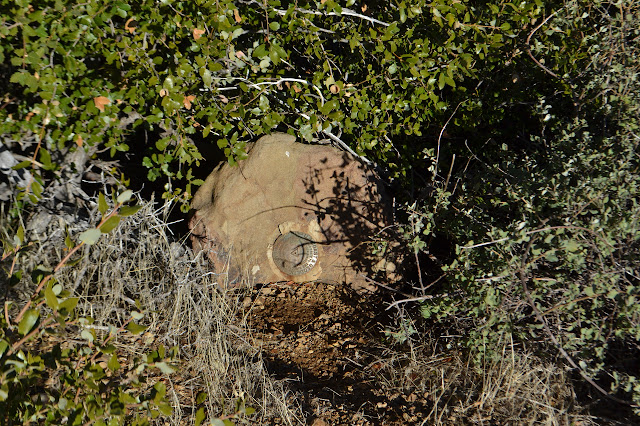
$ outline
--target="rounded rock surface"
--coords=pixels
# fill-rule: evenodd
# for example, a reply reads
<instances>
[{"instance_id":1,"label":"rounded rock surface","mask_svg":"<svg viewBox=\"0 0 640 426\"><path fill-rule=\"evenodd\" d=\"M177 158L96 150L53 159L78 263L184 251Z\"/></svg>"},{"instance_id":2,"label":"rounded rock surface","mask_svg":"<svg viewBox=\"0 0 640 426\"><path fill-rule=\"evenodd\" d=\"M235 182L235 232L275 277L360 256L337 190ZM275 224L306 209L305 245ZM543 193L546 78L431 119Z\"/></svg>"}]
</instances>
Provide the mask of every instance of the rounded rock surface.
<instances>
[{"instance_id":1,"label":"rounded rock surface","mask_svg":"<svg viewBox=\"0 0 640 426\"><path fill-rule=\"evenodd\" d=\"M398 281L401 275L389 276L389 263L398 262L392 250L386 250L383 258L373 252L371 241L389 238L386 230L391 229L391 203L384 190L382 182L372 169L357 158L330 145L302 144L289 134L272 134L247 145L248 158L239 162L236 167L223 164L214 169L192 199L192 213L189 224L193 249L206 251L214 273L224 274L226 285L235 285L241 280L256 283L291 281L298 282L321 281L329 283L346 283L357 289L373 289L365 277L381 279L388 283ZM297 248L284 250L301 235L315 244L298 244Z\"/></svg>"}]
</instances>

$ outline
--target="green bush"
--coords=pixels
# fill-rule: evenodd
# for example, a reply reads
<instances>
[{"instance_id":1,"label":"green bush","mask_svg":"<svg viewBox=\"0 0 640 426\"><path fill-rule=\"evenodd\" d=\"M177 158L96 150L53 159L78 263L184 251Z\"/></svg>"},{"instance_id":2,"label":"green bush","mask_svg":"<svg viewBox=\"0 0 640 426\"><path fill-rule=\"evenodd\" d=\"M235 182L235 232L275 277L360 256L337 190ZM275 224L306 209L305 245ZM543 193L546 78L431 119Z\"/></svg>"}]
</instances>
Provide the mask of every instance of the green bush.
<instances>
[{"instance_id":1,"label":"green bush","mask_svg":"<svg viewBox=\"0 0 640 426\"><path fill-rule=\"evenodd\" d=\"M423 1L408 3L369 2L358 6L351 0L341 5L334 1L304 2L161 1L115 2L108 5L94 0L75 5L63 1L2 1L4 23L0 29L0 73L10 83L2 85L7 107L0 109L0 133L21 141L34 136L35 143L25 148L30 157L49 167L52 152L64 153L79 147L92 151L107 149L113 155L133 149L143 153L150 181L162 178L185 183L180 187L168 185L167 193L188 202L195 180L193 167L203 159L194 142L218 145L232 162L244 156L244 143L277 129L297 134L304 139L329 138L375 160L395 176L407 175L416 161L439 160L428 131L440 127L456 108L456 126L472 129L489 109L495 109L482 122L491 124L500 119L505 92L501 74L508 67L530 76L530 61L519 46L528 29L544 15L546 6L541 1L513 3L503 1L480 5L470 2ZM138 127L159 135L147 142L131 136Z\"/></svg>"},{"instance_id":2,"label":"green bush","mask_svg":"<svg viewBox=\"0 0 640 426\"><path fill-rule=\"evenodd\" d=\"M30 274L36 287L28 300L19 306L7 300L0 321L0 424L79 424L94 423L98 425L115 424L149 424L149 418L171 415L172 407L166 400L166 386L163 382L147 383L147 376L154 368L167 374L174 370L169 363L176 355L176 350L167 351L162 346L133 360L123 358L114 344L116 339L126 333L138 334L145 330L145 326L135 323L145 315L133 310L130 317L120 328L114 327L105 335L97 334L92 318L77 316L75 309L79 299L73 296L56 281L55 276L59 270L78 261L78 251L83 245L96 243L102 233L112 232L122 217L132 215L140 207L123 205L131 196L131 191L125 191L114 202L116 207L109 212L106 200L101 193L99 200L99 209L103 217L99 225L80 234L80 243L76 244L66 236L67 254L51 272L39 266ZM2 260L13 259L8 270L8 285L15 286L26 278L24 271L15 269L17 259L26 248L24 230L21 226L13 241L3 241L4 250Z\"/></svg>"},{"instance_id":3,"label":"green bush","mask_svg":"<svg viewBox=\"0 0 640 426\"><path fill-rule=\"evenodd\" d=\"M465 325L466 344L480 356L501 356L491 348L506 332L525 345L550 345L552 354L560 354L567 365L605 393L640 405L640 389L637 373L628 369L627 360L635 359L640 326L638 261L640 257L640 180L638 155L639 93L638 74L639 64L638 26L631 24L640 18L640 7L632 2L611 3L595 2L587 15L579 2L569 2L545 23L556 39L553 45L536 49L556 78L567 86L568 94L549 93L532 106L532 119L539 123L529 134L529 146L517 148L500 140L490 141L499 148L475 152L463 172L447 179L456 185L436 187L424 208L412 211L413 219L429 235L434 229L445 230L458 241L453 261L442 269L447 278L448 298L433 299L422 305L423 315L446 323L457 317ZM575 57L584 59L576 64L561 61L553 47L576 33L580 36L571 45ZM424 249L424 235L413 242L416 249ZM575 102L569 110L564 109L567 96Z\"/></svg>"}]
</instances>

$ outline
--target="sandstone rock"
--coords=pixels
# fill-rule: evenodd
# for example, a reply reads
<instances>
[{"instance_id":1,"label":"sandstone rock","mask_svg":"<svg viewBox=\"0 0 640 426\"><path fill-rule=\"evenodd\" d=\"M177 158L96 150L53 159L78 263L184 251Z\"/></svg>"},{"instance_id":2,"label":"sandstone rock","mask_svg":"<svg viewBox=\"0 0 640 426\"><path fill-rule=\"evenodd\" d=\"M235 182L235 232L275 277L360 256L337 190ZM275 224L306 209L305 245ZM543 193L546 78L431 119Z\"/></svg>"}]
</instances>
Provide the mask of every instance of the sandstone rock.
<instances>
[{"instance_id":1,"label":"sandstone rock","mask_svg":"<svg viewBox=\"0 0 640 426\"><path fill-rule=\"evenodd\" d=\"M263 283L285 281L304 282L316 280L329 283L346 283L357 289L373 289L364 276L391 281L398 279L393 261L375 254L374 242L386 238L385 230L390 223L390 207L379 178L356 158L329 145L313 145L298 143L292 135L275 134L263 137L254 144L248 144L248 158L234 168L225 163L214 170L194 196L189 226L194 250L206 250L216 274L228 273L227 284L233 285L241 278Z\"/></svg>"}]
</instances>

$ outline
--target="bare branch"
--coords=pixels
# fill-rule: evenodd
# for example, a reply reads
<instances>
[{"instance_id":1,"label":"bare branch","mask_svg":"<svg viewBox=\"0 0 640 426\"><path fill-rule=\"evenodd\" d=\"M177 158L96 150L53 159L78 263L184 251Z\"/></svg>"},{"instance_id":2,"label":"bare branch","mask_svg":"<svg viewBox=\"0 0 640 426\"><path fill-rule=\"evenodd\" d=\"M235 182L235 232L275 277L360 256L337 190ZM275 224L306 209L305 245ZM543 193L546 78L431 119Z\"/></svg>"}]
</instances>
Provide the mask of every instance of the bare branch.
<instances>
[{"instance_id":1,"label":"bare branch","mask_svg":"<svg viewBox=\"0 0 640 426\"><path fill-rule=\"evenodd\" d=\"M354 151L344 142L338 137L334 135L328 131L323 131L322 133L329 137L333 141L337 143L341 148L362 161L366 164L372 166L376 165L370 160L363 156L359 155Z\"/></svg>"},{"instance_id":2,"label":"bare branch","mask_svg":"<svg viewBox=\"0 0 640 426\"><path fill-rule=\"evenodd\" d=\"M444 297L448 297L454 295L451 293L443 293L439 294L433 295L428 295L417 297L399 300L392 303L384 310L388 310L394 307L404 303L415 302L427 300L437 298Z\"/></svg>"},{"instance_id":3,"label":"bare branch","mask_svg":"<svg viewBox=\"0 0 640 426\"><path fill-rule=\"evenodd\" d=\"M356 12L350 9L346 8L342 8L342 12L339 14L335 12L324 12L304 9L300 8L296 8L295 11L305 14L309 14L317 16L348 16L357 18L379 25L387 27L391 25L390 24L376 19ZM283 17L287 12L286 10L276 9L272 9L277 13Z\"/></svg>"},{"instance_id":4,"label":"bare branch","mask_svg":"<svg viewBox=\"0 0 640 426\"><path fill-rule=\"evenodd\" d=\"M536 59L531 52L530 46L529 42L534 33L551 19L558 11L556 11L549 15L546 19L533 29L527 38L526 42L527 48L527 53L536 64L546 72L554 77L559 78L559 76L550 70Z\"/></svg>"}]
</instances>

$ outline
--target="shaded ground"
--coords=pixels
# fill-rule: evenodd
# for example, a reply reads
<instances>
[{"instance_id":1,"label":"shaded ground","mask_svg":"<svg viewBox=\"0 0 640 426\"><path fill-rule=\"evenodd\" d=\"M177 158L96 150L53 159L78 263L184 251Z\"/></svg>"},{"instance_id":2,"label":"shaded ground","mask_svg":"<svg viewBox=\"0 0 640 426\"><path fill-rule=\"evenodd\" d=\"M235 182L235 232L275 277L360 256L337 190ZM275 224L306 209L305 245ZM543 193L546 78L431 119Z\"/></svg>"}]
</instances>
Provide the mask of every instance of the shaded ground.
<instances>
[{"instance_id":1,"label":"shaded ground","mask_svg":"<svg viewBox=\"0 0 640 426\"><path fill-rule=\"evenodd\" d=\"M397 392L394 387L380 387L380 375L385 364L382 345L384 324L390 320L378 295L362 296L347 287L315 283L299 285L283 283L253 289L244 302L249 318L248 323L255 331L256 343L262 350L267 362L267 370L278 379L286 379L289 388L300 393L310 424L345 424L358 425L381 424L418 424L430 410L427 395L411 392Z\"/></svg>"}]
</instances>

